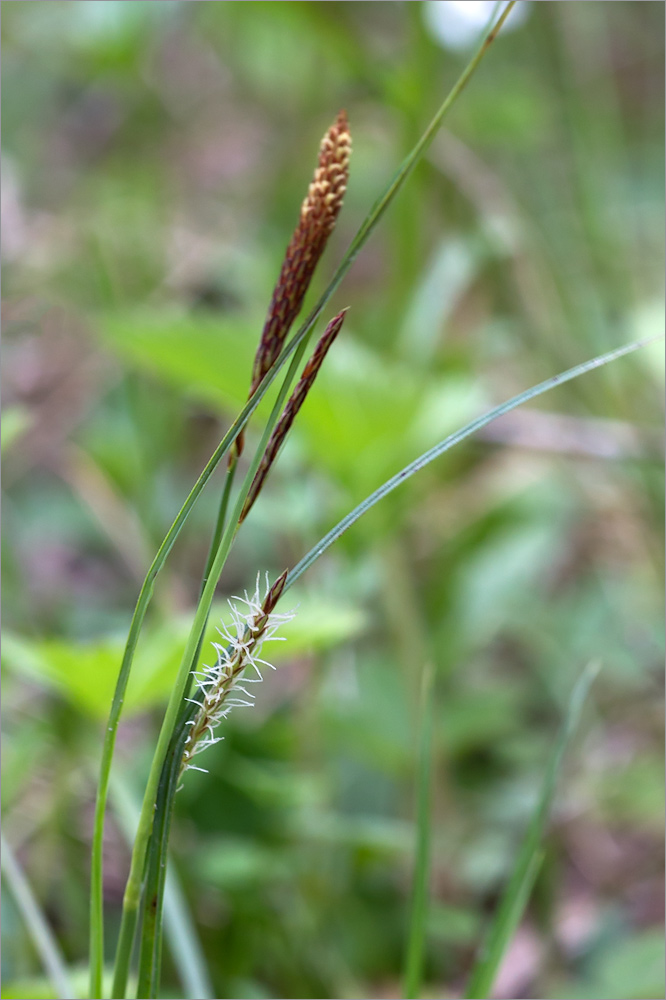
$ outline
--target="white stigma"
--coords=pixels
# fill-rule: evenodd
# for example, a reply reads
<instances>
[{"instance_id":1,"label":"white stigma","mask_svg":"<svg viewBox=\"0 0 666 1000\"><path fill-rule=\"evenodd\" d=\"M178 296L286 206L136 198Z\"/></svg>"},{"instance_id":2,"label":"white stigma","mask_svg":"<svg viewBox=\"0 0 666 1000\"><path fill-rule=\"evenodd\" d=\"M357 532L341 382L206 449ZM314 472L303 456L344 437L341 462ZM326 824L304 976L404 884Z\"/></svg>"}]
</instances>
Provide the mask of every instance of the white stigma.
<instances>
[{"instance_id":1,"label":"white stigma","mask_svg":"<svg viewBox=\"0 0 666 1000\"><path fill-rule=\"evenodd\" d=\"M213 734L216 728L234 707L251 707L254 703L254 694L246 687L263 679L261 670L265 667L275 668L272 663L260 657L264 643L272 641L284 641L284 637L275 634L280 627L294 617L295 612L264 614L263 605L270 590L267 573L265 592L262 599L260 592L260 576L258 573L254 593L250 597L246 590L243 597L234 597L228 601L231 614L231 623L228 627L223 624L217 630L224 643L211 643L216 652L216 660L212 666L205 665L194 675L199 688L196 697L188 700L199 706L199 711L190 724L190 732L184 748L183 769L206 770L192 764L193 757L224 739ZM251 676L245 676L248 667L254 672Z\"/></svg>"}]
</instances>

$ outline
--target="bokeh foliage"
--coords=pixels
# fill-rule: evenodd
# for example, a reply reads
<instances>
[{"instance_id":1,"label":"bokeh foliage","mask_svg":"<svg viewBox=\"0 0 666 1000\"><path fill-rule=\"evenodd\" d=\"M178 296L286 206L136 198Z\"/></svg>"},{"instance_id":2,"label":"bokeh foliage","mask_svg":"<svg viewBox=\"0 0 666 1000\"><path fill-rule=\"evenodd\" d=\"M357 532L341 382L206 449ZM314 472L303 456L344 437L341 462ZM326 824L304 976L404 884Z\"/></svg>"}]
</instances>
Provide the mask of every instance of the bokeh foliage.
<instances>
[{"instance_id":1,"label":"bokeh foliage","mask_svg":"<svg viewBox=\"0 0 666 1000\"><path fill-rule=\"evenodd\" d=\"M254 712L235 712L220 743L179 793L172 848L219 996L398 996L405 941L413 842L417 678L425 658L436 664L434 861L426 978L433 995L458 995L529 816L562 707L583 664L597 658L604 667L564 781L533 903L498 982L498 996L629 998L659 996L661 980L662 698L661 359L654 346L562 388L427 468L353 529L302 582L299 614ZM85 961L88 847L101 726L138 583L189 487L246 394L251 363L272 285L309 179L319 138L341 106L348 110L355 147L345 208L313 288L314 293L459 70L465 55L442 48L425 26L422 3L19 2L3 3L4 401L5 828L72 963ZM295 562L334 521L410 458L494 402L599 352L661 329L663 289L663 5L654 3L533 3L522 27L503 36L330 306L351 306L345 328L231 557L220 600ZM204 495L159 585L120 748L120 780L137 796L194 603L216 504L214 487ZM5 996L48 996L41 986L20 984L40 971L10 901L5 909ZM106 888L112 910L119 905L128 854L119 820L110 824ZM167 953L165 995L182 995Z\"/></svg>"}]
</instances>

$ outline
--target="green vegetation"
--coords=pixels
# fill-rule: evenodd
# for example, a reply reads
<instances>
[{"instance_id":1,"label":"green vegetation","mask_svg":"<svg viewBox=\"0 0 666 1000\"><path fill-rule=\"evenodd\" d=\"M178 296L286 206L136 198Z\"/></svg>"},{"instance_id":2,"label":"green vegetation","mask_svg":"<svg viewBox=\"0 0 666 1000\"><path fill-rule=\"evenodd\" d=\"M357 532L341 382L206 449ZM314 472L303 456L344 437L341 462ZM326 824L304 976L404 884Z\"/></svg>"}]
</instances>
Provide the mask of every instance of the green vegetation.
<instances>
[{"instance_id":1,"label":"green vegetation","mask_svg":"<svg viewBox=\"0 0 666 1000\"><path fill-rule=\"evenodd\" d=\"M48 2L4 4L5 306L5 826L6 839L3 997L87 994L89 859L100 744L137 593L158 545L167 557L136 650L112 772L105 850L106 959L112 963L131 846L161 720L181 665L187 668L204 627L203 663L229 596L294 566L279 612L300 605L251 711L237 710L216 733L225 739L198 759L210 774L189 773L176 797L165 903L164 985L155 993L160 921L140 914L139 996L430 996L491 995L651 997L663 991L660 889L663 792L660 668L662 629L661 347L655 343L539 397L527 387L633 341L660 333L663 289L663 7L655 4L519 4L527 19L497 42L390 208L339 288L337 267L355 230L364 244L370 207L392 177L470 56L440 48L422 4ZM355 148L345 206L298 323L332 291L323 320L349 305L346 321L258 502L235 540L234 522L289 384L271 372L249 425L226 529L197 615L200 581L225 477L209 463L210 481L186 523L177 510L242 407L268 299L308 181L318 138L341 106L347 109ZM160 756L153 769L158 806L146 880L158 896L177 769L162 773ZM362 499L444 438L438 457L371 509ZM316 563L305 555L357 503L365 516ZM574 736L590 661L603 667ZM510 413L490 423L478 416L514 395ZM124 947L113 995L123 995Z\"/></svg>"}]
</instances>

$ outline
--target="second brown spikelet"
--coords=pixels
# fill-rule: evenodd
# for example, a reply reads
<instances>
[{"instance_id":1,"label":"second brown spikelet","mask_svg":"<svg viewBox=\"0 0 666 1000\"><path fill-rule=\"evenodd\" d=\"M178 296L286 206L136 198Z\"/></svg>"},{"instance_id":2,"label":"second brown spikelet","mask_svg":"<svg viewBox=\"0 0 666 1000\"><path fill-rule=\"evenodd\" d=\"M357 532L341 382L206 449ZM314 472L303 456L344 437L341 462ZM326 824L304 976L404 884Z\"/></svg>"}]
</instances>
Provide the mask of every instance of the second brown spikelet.
<instances>
[{"instance_id":1,"label":"second brown spikelet","mask_svg":"<svg viewBox=\"0 0 666 1000\"><path fill-rule=\"evenodd\" d=\"M347 310L345 308L330 321L317 344L313 353L304 368L300 378L270 438L258 469L251 486L239 519L239 525L244 520L262 488L269 471L320 369L326 355L342 326Z\"/></svg>"}]
</instances>

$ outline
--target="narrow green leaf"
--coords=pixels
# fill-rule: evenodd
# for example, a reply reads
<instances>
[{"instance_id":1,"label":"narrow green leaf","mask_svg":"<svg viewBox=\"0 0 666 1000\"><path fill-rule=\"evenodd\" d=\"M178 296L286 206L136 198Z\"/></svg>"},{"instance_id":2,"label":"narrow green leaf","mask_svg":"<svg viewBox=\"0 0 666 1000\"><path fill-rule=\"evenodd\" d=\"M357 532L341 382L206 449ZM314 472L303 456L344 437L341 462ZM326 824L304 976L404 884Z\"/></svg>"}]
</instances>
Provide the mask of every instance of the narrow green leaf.
<instances>
[{"instance_id":1,"label":"narrow green leaf","mask_svg":"<svg viewBox=\"0 0 666 1000\"><path fill-rule=\"evenodd\" d=\"M196 663L215 592L238 528L244 503L266 447L272 430L278 420L290 386L296 375L306 344L305 339L295 352L290 367L277 395L271 414L244 480L212 563L207 571L181 663L170 696L160 730L146 787L123 899L123 908L114 971L112 991L114 1000L121 1000L125 996L131 956L137 921L147 854L163 771L169 750L175 735L191 675L196 670ZM168 827L171 809L167 808L164 814L166 824L160 857L155 859L155 871L159 877L162 865L166 865L165 853L168 843ZM151 951L155 962L159 961L160 941L158 923L151 920L155 929L154 945ZM171 802L176 790L176 782L165 778L166 787L171 788L169 796ZM156 978L152 976L153 985L157 988Z\"/></svg>"},{"instance_id":2,"label":"narrow green leaf","mask_svg":"<svg viewBox=\"0 0 666 1000\"><path fill-rule=\"evenodd\" d=\"M543 856L542 841L565 751L579 720L583 704L599 668L599 663L590 663L583 671L572 692L564 720L547 767L540 797L531 820L512 875L490 927L479 958L473 970L465 996L469 1000L490 997L494 980L505 952L518 926L526 905Z\"/></svg>"},{"instance_id":3,"label":"narrow green leaf","mask_svg":"<svg viewBox=\"0 0 666 1000\"><path fill-rule=\"evenodd\" d=\"M12 849L2 836L0 857L3 876L26 926L47 974L53 985L60 1000L71 1000L76 997L66 965L58 945L42 912L26 877L17 861Z\"/></svg>"},{"instance_id":4,"label":"narrow green leaf","mask_svg":"<svg viewBox=\"0 0 666 1000\"><path fill-rule=\"evenodd\" d=\"M454 446L499 417L534 398L554 388L583 374L639 349L654 340L648 337L594 358L550 378L489 411L441 441L397 473L371 494L324 536L300 561L288 575L283 593L350 527L365 513L409 478Z\"/></svg>"},{"instance_id":5,"label":"narrow green leaf","mask_svg":"<svg viewBox=\"0 0 666 1000\"><path fill-rule=\"evenodd\" d=\"M164 915L165 931L171 954L182 984L185 997L207 1000L213 996L213 992L202 947L198 938L196 928L181 885L173 866L169 865L164 896ZM111 783L111 801L119 824L129 844L133 841L140 813L139 803L128 787L115 777Z\"/></svg>"}]
</instances>

